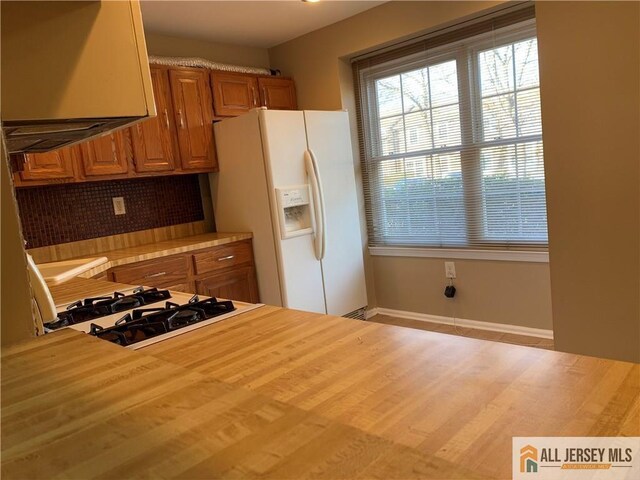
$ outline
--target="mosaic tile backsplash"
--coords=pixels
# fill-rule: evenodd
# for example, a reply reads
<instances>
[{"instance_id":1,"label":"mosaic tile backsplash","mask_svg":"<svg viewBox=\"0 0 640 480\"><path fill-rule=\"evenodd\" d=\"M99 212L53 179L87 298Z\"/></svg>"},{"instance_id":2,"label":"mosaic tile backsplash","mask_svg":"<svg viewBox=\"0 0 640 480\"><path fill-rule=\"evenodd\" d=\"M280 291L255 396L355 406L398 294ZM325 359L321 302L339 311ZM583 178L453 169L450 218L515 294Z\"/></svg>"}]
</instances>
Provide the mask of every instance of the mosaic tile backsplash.
<instances>
[{"instance_id":1,"label":"mosaic tile backsplash","mask_svg":"<svg viewBox=\"0 0 640 480\"><path fill-rule=\"evenodd\" d=\"M16 196L21 218L24 238L27 242L27 248L33 248L179 224L204 220L204 216L199 183L197 175L182 175L141 179L121 180L36 187L17 189ZM112 197L123 197L127 214L115 216Z\"/></svg>"}]
</instances>

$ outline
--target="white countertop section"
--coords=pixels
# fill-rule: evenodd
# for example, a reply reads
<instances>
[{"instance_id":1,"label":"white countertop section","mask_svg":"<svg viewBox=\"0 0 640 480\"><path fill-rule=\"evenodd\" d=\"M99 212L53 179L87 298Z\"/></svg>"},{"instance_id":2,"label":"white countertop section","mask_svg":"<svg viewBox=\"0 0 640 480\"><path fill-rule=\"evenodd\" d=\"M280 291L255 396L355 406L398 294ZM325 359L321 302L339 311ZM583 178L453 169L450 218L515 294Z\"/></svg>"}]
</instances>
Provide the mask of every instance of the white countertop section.
<instances>
[{"instance_id":1,"label":"white countertop section","mask_svg":"<svg viewBox=\"0 0 640 480\"><path fill-rule=\"evenodd\" d=\"M108 262L108 258L104 256L98 257L74 259L56 262L39 264L37 266L45 281L50 285L58 285L67 281L98 266Z\"/></svg>"}]
</instances>

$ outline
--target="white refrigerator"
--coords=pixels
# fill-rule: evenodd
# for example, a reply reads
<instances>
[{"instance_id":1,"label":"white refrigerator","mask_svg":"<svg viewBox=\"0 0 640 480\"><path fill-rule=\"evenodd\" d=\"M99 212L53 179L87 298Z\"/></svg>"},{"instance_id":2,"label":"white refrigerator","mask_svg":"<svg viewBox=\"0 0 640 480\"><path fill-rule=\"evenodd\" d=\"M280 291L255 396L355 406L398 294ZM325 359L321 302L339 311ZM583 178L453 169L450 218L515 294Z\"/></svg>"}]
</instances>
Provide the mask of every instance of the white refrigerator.
<instances>
[{"instance_id":1,"label":"white refrigerator","mask_svg":"<svg viewBox=\"0 0 640 480\"><path fill-rule=\"evenodd\" d=\"M216 123L214 129L220 171L210 176L216 226L219 231L252 231L260 299L263 303L314 312L362 318L367 302L363 263L363 252L349 123L347 112L311 111L282 111L255 109L243 115Z\"/></svg>"}]
</instances>

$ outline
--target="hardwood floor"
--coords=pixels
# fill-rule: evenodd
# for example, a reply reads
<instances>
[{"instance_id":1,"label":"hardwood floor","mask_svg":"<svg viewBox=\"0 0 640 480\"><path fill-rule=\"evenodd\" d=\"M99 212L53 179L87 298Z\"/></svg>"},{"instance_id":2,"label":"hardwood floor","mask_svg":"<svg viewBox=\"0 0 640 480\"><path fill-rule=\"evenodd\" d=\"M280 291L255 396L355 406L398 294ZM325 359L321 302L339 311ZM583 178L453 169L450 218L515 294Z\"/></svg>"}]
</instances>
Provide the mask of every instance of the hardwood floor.
<instances>
[{"instance_id":1,"label":"hardwood floor","mask_svg":"<svg viewBox=\"0 0 640 480\"><path fill-rule=\"evenodd\" d=\"M417 329L467 337L472 338L499 342L545 349L550 350L554 350L554 346L553 339L545 339L537 337L506 333L455 326L402 318L378 314L367 320L373 322Z\"/></svg>"}]
</instances>

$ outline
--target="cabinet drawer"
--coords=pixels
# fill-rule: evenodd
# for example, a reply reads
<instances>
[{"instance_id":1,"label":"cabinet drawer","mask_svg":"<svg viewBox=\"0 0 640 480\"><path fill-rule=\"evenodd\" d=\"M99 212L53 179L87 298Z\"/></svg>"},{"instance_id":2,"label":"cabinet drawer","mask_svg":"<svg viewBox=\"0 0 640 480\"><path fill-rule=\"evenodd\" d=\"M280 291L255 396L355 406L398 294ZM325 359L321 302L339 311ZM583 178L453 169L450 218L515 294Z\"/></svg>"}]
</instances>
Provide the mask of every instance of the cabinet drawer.
<instances>
[{"instance_id":1,"label":"cabinet drawer","mask_svg":"<svg viewBox=\"0 0 640 480\"><path fill-rule=\"evenodd\" d=\"M159 287L164 287L181 284L185 283L188 275L188 269L187 256L182 255L178 256L172 256L133 264L112 269L111 274L112 280L116 282L134 285L141 285Z\"/></svg>"},{"instance_id":2,"label":"cabinet drawer","mask_svg":"<svg viewBox=\"0 0 640 480\"><path fill-rule=\"evenodd\" d=\"M226 268L248 263L252 263L253 259L252 246L250 241L230 244L193 254L194 270L197 275Z\"/></svg>"}]
</instances>

